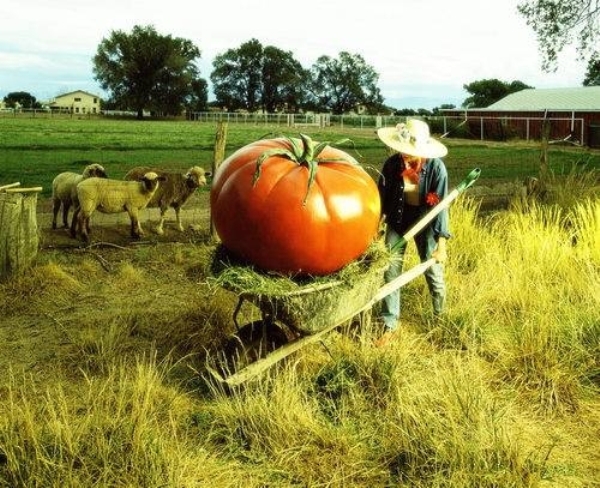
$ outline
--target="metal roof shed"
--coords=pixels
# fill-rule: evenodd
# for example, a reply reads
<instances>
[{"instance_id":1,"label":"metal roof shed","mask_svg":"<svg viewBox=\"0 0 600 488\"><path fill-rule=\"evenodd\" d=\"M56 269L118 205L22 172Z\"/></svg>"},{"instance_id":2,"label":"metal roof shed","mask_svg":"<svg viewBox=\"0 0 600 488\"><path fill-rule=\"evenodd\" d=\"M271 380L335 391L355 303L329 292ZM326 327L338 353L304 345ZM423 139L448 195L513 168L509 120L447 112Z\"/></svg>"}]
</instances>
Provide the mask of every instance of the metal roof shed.
<instances>
[{"instance_id":1,"label":"metal roof shed","mask_svg":"<svg viewBox=\"0 0 600 488\"><path fill-rule=\"evenodd\" d=\"M550 138L557 140L575 140L593 147L600 147L600 140L596 140L596 131L600 135L600 86L585 87L536 89L526 89L511 94L485 108L443 110L443 114L459 116L469 121L470 131L476 135L479 131L483 139L484 129L488 135L494 132L493 126L500 121L506 130L501 132L526 139L540 139L542 130L542 123L545 119L551 123Z\"/></svg>"}]
</instances>

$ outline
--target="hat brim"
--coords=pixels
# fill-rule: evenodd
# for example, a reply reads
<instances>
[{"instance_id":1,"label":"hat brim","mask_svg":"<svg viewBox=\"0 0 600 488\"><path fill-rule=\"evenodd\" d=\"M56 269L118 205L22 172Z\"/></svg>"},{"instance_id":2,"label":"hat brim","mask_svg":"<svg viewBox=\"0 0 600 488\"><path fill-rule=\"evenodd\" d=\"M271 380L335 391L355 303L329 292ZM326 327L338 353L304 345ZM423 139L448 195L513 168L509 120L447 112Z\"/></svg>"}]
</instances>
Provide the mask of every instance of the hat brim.
<instances>
[{"instance_id":1,"label":"hat brim","mask_svg":"<svg viewBox=\"0 0 600 488\"><path fill-rule=\"evenodd\" d=\"M448 151L445 145L431 137L425 144L421 144L418 148L413 144L400 141L398 131L395 127L386 127L378 129L377 134L380 140L389 147L403 154L425 158L438 158L446 156Z\"/></svg>"}]
</instances>

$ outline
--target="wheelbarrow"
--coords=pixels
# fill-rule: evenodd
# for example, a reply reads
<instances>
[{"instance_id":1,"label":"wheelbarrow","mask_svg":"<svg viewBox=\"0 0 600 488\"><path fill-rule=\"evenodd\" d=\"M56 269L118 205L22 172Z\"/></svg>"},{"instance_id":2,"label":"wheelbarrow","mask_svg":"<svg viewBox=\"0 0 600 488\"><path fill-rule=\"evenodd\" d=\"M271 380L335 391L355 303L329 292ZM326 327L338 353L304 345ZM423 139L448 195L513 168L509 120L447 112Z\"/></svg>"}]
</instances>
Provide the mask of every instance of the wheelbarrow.
<instances>
[{"instance_id":1,"label":"wheelbarrow","mask_svg":"<svg viewBox=\"0 0 600 488\"><path fill-rule=\"evenodd\" d=\"M362 258L350 264L332 279L324 281L312 280L305 283L293 283L287 288L267 289L251 279L230 279L222 282L223 287L238 295L238 302L233 314L233 320L237 331L224 348L224 357L234 359L220 373L207 364L208 370L215 378L229 386L238 386L253 378L305 346L321 341L326 334L339 327L350 322L356 317L371 310L382 299L422 274L437 261L433 258L416 265L393 280L384 284L384 273L394 258L393 253L386 249L382 242L378 240ZM433 218L476 181L480 174L480 169L475 169L452 191L434 207L403 236L404 243L423 229ZM240 324L238 318L242 308L247 302L260 310L261 318L244 325Z\"/></svg>"}]
</instances>

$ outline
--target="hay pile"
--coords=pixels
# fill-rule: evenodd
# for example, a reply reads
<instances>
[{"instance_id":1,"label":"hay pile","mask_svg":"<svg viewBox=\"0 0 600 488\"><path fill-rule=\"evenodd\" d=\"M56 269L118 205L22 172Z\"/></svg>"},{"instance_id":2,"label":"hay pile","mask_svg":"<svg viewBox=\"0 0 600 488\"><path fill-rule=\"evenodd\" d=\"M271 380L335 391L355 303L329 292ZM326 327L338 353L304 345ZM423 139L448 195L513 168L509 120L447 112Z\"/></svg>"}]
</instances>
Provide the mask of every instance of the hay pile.
<instances>
[{"instance_id":1,"label":"hay pile","mask_svg":"<svg viewBox=\"0 0 600 488\"><path fill-rule=\"evenodd\" d=\"M242 263L229 254L223 246L218 246L215 250L211 265L211 277L209 281L212 285L220 286L233 292L258 306L264 314L275 318L301 333L313 333L336 321L340 320L359 308L370 299L383 284L383 273L390 263L391 255L382 242L377 241L358 259L350 263L336 273L321 277L289 276L265 272L247 263Z\"/></svg>"}]
</instances>

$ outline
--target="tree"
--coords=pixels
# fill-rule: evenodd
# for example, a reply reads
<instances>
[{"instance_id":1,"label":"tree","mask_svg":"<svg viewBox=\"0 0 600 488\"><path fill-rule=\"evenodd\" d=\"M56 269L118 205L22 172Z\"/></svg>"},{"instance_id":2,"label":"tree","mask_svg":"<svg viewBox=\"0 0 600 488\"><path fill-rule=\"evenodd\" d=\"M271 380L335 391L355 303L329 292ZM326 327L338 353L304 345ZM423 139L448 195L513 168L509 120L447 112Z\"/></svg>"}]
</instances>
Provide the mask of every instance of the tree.
<instances>
[{"instance_id":1,"label":"tree","mask_svg":"<svg viewBox=\"0 0 600 488\"><path fill-rule=\"evenodd\" d=\"M186 99L185 104L186 110L193 112L198 112L207 111L208 107L208 84L206 80L201 78L191 81L191 91Z\"/></svg>"},{"instance_id":2,"label":"tree","mask_svg":"<svg viewBox=\"0 0 600 488\"><path fill-rule=\"evenodd\" d=\"M467 97L461 106L468 108L484 108L498 101L508 95L531 87L520 81L513 81L509 83L503 82L497 79L486 79L475 81L462 86L472 96Z\"/></svg>"},{"instance_id":3,"label":"tree","mask_svg":"<svg viewBox=\"0 0 600 488\"><path fill-rule=\"evenodd\" d=\"M210 76L213 86L213 90L217 101L220 105L227 106L229 110L244 109L253 112L261 108L268 112L274 112L279 109L293 110L302 104L305 95L306 73L299 62L294 59L292 52L286 52L272 46L263 47L257 39L251 39L236 49L231 49L222 54L217 56L213 62L214 69Z\"/></svg>"},{"instance_id":4,"label":"tree","mask_svg":"<svg viewBox=\"0 0 600 488\"><path fill-rule=\"evenodd\" d=\"M189 97L194 96L194 83L200 83L199 71L195 63L200 56L200 51L191 41L181 38L175 38L169 35L161 35L151 26L140 26L136 25L130 34L120 31L112 31L110 36L102 40L93 59L95 79L100 82L102 88L110 92L111 101L123 108L135 110L139 119L143 117L143 110L166 114L179 114Z\"/></svg>"},{"instance_id":5,"label":"tree","mask_svg":"<svg viewBox=\"0 0 600 488\"><path fill-rule=\"evenodd\" d=\"M547 72L556 70L558 54L568 45L575 40L577 52L582 60L591 59L597 50L597 41L600 30L599 20L600 16L600 0L523 0L517 7L520 14L525 18L528 25L532 27L537 36L538 43L542 57L542 69Z\"/></svg>"},{"instance_id":6,"label":"tree","mask_svg":"<svg viewBox=\"0 0 600 488\"><path fill-rule=\"evenodd\" d=\"M263 108L266 112L273 113L279 109L283 109L289 112L297 112L304 104L306 97L309 74L293 56L292 52L286 52L272 46L266 46L263 52L262 89L262 102Z\"/></svg>"},{"instance_id":7,"label":"tree","mask_svg":"<svg viewBox=\"0 0 600 488\"><path fill-rule=\"evenodd\" d=\"M311 69L311 90L315 106L320 110L330 111L336 114L341 114L358 109L361 105L371 112L377 112L383 104L383 98L377 85L379 75L371 66L367 64L362 56L345 52L341 52L336 60L328 56L320 56Z\"/></svg>"},{"instance_id":8,"label":"tree","mask_svg":"<svg viewBox=\"0 0 600 488\"><path fill-rule=\"evenodd\" d=\"M36 97L27 92L11 92L6 95L3 100L9 108L41 108L41 104L37 102Z\"/></svg>"},{"instance_id":9,"label":"tree","mask_svg":"<svg viewBox=\"0 0 600 488\"><path fill-rule=\"evenodd\" d=\"M263 48L259 40L253 39L241 45L239 49L229 49L223 54L216 56L213 62L213 70L210 76L213 85L213 89L217 102L232 111L242 108L252 112L257 110L260 96L261 65Z\"/></svg>"},{"instance_id":10,"label":"tree","mask_svg":"<svg viewBox=\"0 0 600 488\"><path fill-rule=\"evenodd\" d=\"M456 108L457 107L453 104L443 104L438 107L434 107L432 110L432 114L434 115L438 115L440 114L442 110L451 110Z\"/></svg>"},{"instance_id":11,"label":"tree","mask_svg":"<svg viewBox=\"0 0 600 488\"><path fill-rule=\"evenodd\" d=\"M600 86L600 54L596 53L588 62L587 70L583 84L585 86Z\"/></svg>"}]
</instances>

